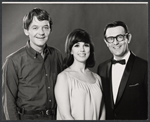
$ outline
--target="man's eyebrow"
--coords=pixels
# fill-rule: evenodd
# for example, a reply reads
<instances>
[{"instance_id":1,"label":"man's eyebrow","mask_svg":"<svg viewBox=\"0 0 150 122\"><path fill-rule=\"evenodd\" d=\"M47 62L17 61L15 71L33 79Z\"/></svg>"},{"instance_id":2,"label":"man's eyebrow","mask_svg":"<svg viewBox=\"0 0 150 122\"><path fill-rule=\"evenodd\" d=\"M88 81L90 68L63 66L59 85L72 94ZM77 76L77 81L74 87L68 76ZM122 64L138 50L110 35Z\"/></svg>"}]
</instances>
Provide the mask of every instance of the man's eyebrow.
<instances>
[{"instance_id":1,"label":"man's eyebrow","mask_svg":"<svg viewBox=\"0 0 150 122\"><path fill-rule=\"evenodd\" d=\"M47 24L45 25L43 26L50 26Z\"/></svg>"},{"instance_id":2,"label":"man's eyebrow","mask_svg":"<svg viewBox=\"0 0 150 122\"><path fill-rule=\"evenodd\" d=\"M37 25L31 25L31 27L35 26L39 26Z\"/></svg>"},{"instance_id":3,"label":"man's eyebrow","mask_svg":"<svg viewBox=\"0 0 150 122\"><path fill-rule=\"evenodd\" d=\"M38 26L40 25L36 24L38 25L34 24L36 25L31 25L31 27ZM44 24L46 25L42 25L45 26L50 26L48 24Z\"/></svg>"}]
</instances>

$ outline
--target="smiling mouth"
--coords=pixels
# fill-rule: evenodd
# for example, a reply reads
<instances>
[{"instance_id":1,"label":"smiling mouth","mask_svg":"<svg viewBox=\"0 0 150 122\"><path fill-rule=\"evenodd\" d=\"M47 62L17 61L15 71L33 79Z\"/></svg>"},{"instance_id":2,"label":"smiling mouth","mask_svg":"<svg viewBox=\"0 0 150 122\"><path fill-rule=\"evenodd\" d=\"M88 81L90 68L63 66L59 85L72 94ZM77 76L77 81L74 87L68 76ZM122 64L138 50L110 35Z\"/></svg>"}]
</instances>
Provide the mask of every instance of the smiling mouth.
<instances>
[{"instance_id":1,"label":"smiling mouth","mask_svg":"<svg viewBox=\"0 0 150 122\"><path fill-rule=\"evenodd\" d=\"M44 39L46 37L35 37L38 39Z\"/></svg>"},{"instance_id":2,"label":"smiling mouth","mask_svg":"<svg viewBox=\"0 0 150 122\"><path fill-rule=\"evenodd\" d=\"M81 57L83 57L87 54L77 54Z\"/></svg>"},{"instance_id":3,"label":"smiling mouth","mask_svg":"<svg viewBox=\"0 0 150 122\"><path fill-rule=\"evenodd\" d=\"M116 46L112 48L116 49L120 49L122 47L120 46Z\"/></svg>"}]
</instances>

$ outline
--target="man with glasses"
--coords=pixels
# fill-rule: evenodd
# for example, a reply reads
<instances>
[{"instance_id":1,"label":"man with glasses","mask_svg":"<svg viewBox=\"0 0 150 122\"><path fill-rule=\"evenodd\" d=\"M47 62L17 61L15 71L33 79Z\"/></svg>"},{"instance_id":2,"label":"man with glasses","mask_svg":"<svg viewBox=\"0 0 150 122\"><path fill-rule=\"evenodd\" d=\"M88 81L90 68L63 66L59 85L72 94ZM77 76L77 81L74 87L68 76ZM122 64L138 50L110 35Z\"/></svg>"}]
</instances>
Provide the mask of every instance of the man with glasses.
<instances>
[{"instance_id":1,"label":"man with glasses","mask_svg":"<svg viewBox=\"0 0 150 122\"><path fill-rule=\"evenodd\" d=\"M102 80L103 89L104 97L106 108L106 119L113 120L137 120L148 119L148 99L147 95L148 89L148 65L147 61L136 56L133 52L129 50L129 46L128 45L131 41L131 39L132 35L130 34L128 29L125 23L121 21L116 21L106 25L104 32L104 40L111 53L114 54L112 58L102 63L98 66L97 73L101 76Z\"/></svg>"}]
</instances>

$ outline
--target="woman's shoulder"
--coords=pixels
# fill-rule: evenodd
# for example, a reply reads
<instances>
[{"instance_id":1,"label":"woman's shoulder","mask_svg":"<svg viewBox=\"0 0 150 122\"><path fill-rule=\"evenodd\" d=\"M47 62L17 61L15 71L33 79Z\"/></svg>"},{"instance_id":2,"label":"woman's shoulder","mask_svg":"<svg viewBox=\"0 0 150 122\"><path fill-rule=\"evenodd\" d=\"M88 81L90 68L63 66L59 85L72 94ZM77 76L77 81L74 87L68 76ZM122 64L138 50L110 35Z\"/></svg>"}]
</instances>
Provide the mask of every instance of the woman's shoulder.
<instances>
[{"instance_id":1,"label":"woman's shoulder","mask_svg":"<svg viewBox=\"0 0 150 122\"><path fill-rule=\"evenodd\" d=\"M59 73L57 77L60 78L66 78L67 76L66 71L64 69L63 71Z\"/></svg>"},{"instance_id":2,"label":"woman's shoulder","mask_svg":"<svg viewBox=\"0 0 150 122\"><path fill-rule=\"evenodd\" d=\"M58 74L58 78L65 79L67 79L68 72L69 73L72 71L68 68L64 69L63 71Z\"/></svg>"},{"instance_id":3,"label":"woman's shoulder","mask_svg":"<svg viewBox=\"0 0 150 122\"><path fill-rule=\"evenodd\" d=\"M101 84L101 77L96 73L92 71L91 72L94 76L97 80L98 78L98 80Z\"/></svg>"},{"instance_id":4,"label":"woman's shoulder","mask_svg":"<svg viewBox=\"0 0 150 122\"><path fill-rule=\"evenodd\" d=\"M66 93L68 89L69 86L68 81L69 81L65 70L63 71L58 74L55 86L55 93L58 94L59 92L59 95L62 94ZM62 91L63 91L63 92L62 93Z\"/></svg>"},{"instance_id":5,"label":"woman's shoulder","mask_svg":"<svg viewBox=\"0 0 150 122\"><path fill-rule=\"evenodd\" d=\"M96 73L92 71L91 72L95 77L100 78L100 76Z\"/></svg>"},{"instance_id":6,"label":"woman's shoulder","mask_svg":"<svg viewBox=\"0 0 150 122\"><path fill-rule=\"evenodd\" d=\"M68 82L68 80L66 71L63 71L59 73L57 77L56 86L64 87L67 86Z\"/></svg>"},{"instance_id":7,"label":"woman's shoulder","mask_svg":"<svg viewBox=\"0 0 150 122\"><path fill-rule=\"evenodd\" d=\"M68 68L64 69L61 73L60 71L59 75L66 75L69 71L70 73L70 69Z\"/></svg>"}]
</instances>

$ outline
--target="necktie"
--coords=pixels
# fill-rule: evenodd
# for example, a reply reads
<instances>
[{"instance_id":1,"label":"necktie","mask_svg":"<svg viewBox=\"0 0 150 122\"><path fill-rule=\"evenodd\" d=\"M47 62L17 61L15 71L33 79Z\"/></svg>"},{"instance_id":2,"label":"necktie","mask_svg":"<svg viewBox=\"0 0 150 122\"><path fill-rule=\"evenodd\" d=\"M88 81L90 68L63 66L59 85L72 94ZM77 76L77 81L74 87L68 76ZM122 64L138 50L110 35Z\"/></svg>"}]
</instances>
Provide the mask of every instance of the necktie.
<instances>
[{"instance_id":1,"label":"necktie","mask_svg":"<svg viewBox=\"0 0 150 122\"><path fill-rule=\"evenodd\" d=\"M119 64L125 65L125 59L121 60L114 60L113 58L112 63L112 64L121 63Z\"/></svg>"}]
</instances>

